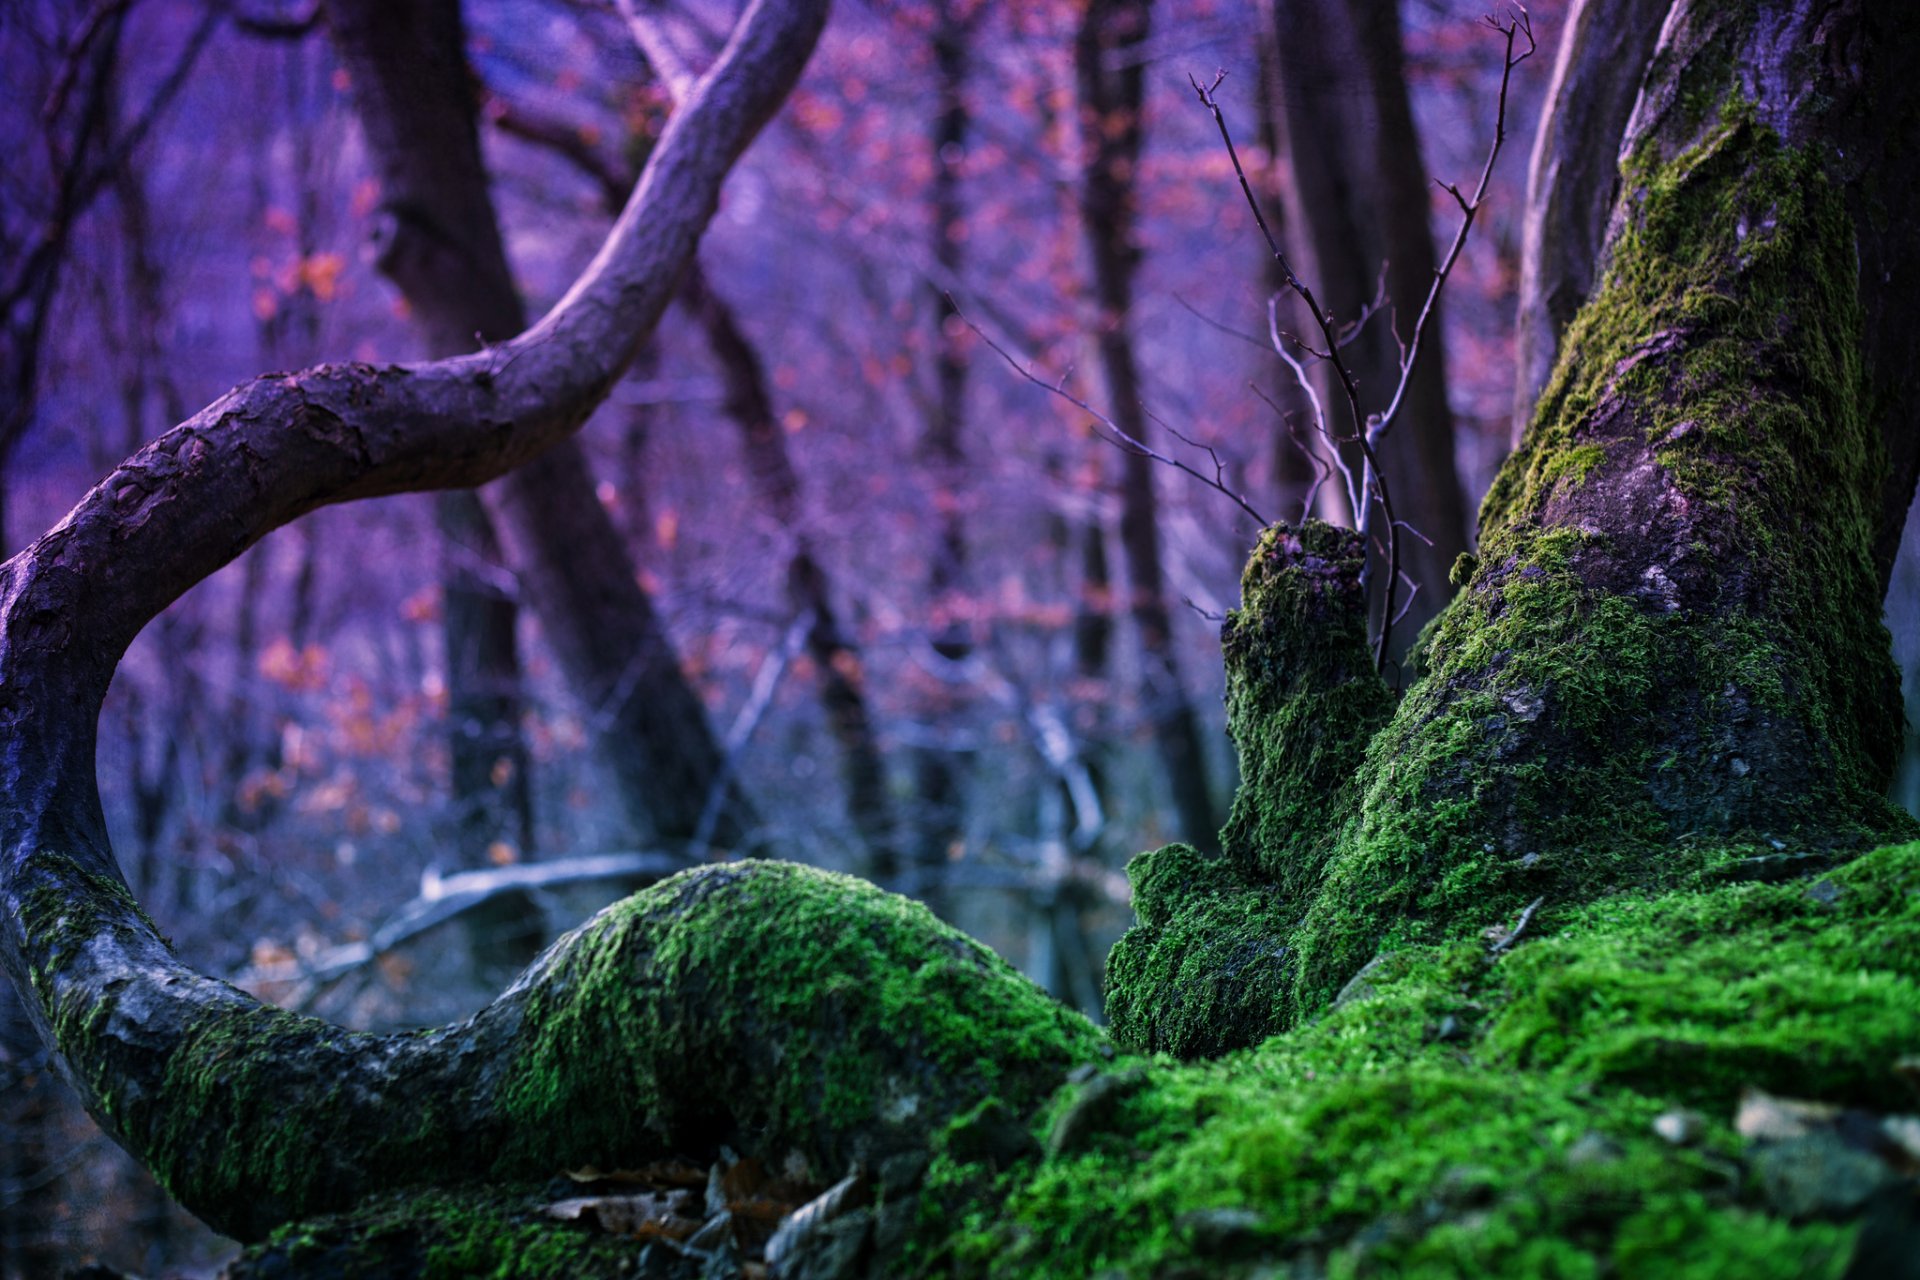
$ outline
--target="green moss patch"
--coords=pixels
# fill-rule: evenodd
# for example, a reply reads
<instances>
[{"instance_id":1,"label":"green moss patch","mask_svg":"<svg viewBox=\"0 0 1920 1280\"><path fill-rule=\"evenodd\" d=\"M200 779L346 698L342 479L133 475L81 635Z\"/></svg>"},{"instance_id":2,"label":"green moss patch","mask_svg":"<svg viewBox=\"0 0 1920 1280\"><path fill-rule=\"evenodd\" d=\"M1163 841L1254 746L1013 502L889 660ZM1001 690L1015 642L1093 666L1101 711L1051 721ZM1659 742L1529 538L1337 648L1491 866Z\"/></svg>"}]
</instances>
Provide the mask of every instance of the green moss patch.
<instances>
[{"instance_id":1,"label":"green moss patch","mask_svg":"<svg viewBox=\"0 0 1920 1280\"><path fill-rule=\"evenodd\" d=\"M1203 1064L1157 1062L1072 1151L1025 1162L924 1249L922 1267L971 1275L1244 1276L1301 1273L1338 1276L1839 1276L1852 1252L1859 1221L1787 1218L1770 1203L1732 1117L1746 1088L1879 1110L1914 1108L1893 1067L1920 1044L1920 844L1871 852L1818 880L1720 885L1616 897L1541 914L1510 950L1494 956L1484 941L1407 946L1371 968L1337 1008L1261 1046ZM1698 1109L1705 1125L1684 1145L1659 1136L1653 1121L1681 1107ZM950 1161L940 1176L959 1186L969 1170Z\"/></svg>"}]
</instances>

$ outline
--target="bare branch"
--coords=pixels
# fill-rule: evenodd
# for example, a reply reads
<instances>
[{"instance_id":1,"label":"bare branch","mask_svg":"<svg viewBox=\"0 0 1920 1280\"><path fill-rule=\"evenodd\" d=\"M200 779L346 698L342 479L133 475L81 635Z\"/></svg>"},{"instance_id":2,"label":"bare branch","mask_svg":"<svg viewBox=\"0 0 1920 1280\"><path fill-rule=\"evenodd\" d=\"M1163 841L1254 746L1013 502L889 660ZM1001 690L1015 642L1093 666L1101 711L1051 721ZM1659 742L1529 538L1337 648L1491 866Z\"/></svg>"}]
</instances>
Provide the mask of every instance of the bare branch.
<instances>
[{"instance_id":1,"label":"bare branch","mask_svg":"<svg viewBox=\"0 0 1920 1280\"><path fill-rule=\"evenodd\" d=\"M1111 418L1060 385L1049 383L1018 362L1008 351L982 330L955 304L955 312L969 328L1023 378L1087 413L1106 429L1108 441L1127 451L1177 469L1227 497L1264 528L1270 523L1243 496L1225 485L1221 477L1210 478L1180 460L1162 454L1119 427ZM1216 467L1220 462L1215 454Z\"/></svg>"}]
</instances>

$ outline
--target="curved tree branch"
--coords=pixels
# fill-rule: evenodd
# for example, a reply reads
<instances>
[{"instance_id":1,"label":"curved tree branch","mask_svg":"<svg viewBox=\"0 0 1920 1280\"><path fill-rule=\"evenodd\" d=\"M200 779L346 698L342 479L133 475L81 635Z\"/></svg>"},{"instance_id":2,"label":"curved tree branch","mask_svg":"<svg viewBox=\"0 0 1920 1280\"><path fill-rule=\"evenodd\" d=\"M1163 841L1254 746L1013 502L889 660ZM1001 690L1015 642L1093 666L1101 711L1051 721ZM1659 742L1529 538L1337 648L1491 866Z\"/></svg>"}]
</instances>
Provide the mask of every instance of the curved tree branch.
<instances>
[{"instance_id":1,"label":"curved tree branch","mask_svg":"<svg viewBox=\"0 0 1920 1280\"><path fill-rule=\"evenodd\" d=\"M796 867L731 867L675 880L557 948L489 1009L457 1027L405 1037L352 1034L262 1004L181 964L127 890L111 853L93 772L96 718L119 656L157 611L275 528L325 504L402 491L483 484L572 432L604 396L674 295L731 166L797 80L828 11L828 0L756 0L723 53L676 115L601 253L554 310L511 343L425 365L332 365L254 378L122 463L53 529L0 569L0 933L0 957L89 1112L206 1221L243 1237L399 1182L553 1169L569 1158L618 1157L663 1140L773 1145L830 1163L872 1155L937 1122L945 1101L990 1086L1031 1098L1092 1044L1091 1033L1026 1000L1011 972L911 908ZM1055 1031L1025 1038L1031 1061L972 1069L942 1027L844 1013L900 1072L870 1083L857 1105L823 1113L818 1102L838 1056L787 1046L770 1062L739 1040L792 1025L819 1005L782 990L807 980L804 964L729 954L683 993L692 941L671 929L685 915L701 915L701 929L772 929L787 916L799 923L821 892L876 921L840 960L875 967L864 1001L892 964L1030 1030L1037 1018ZM755 1068L787 1081L775 1099L740 1082ZM612 995L592 987L609 963L623 975ZM732 952L767 951L765 936L734 936Z\"/></svg>"}]
</instances>

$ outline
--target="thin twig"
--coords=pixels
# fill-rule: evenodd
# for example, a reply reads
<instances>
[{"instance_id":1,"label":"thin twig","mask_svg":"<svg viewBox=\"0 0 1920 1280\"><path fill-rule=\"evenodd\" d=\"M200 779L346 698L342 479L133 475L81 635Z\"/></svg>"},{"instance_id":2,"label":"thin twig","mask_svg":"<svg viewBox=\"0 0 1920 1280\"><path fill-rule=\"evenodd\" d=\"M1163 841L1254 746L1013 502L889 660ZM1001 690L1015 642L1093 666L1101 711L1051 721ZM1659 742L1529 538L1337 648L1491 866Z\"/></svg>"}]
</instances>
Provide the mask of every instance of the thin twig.
<instances>
[{"instance_id":1,"label":"thin twig","mask_svg":"<svg viewBox=\"0 0 1920 1280\"><path fill-rule=\"evenodd\" d=\"M1227 497L1264 528L1271 523L1240 494L1224 484L1223 474L1210 478L1186 463L1157 451L1118 426L1110 417L1059 385L1047 382L1016 360L1014 356L987 334L954 302L955 314L1020 376L1087 413L1106 429L1109 441L1124 450L1174 468ZM1208 451L1218 469L1221 462L1209 447Z\"/></svg>"},{"instance_id":2,"label":"thin twig","mask_svg":"<svg viewBox=\"0 0 1920 1280\"><path fill-rule=\"evenodd\" d=\"M1506 137L1506 117L1511 77L1514 69L1533 55L1537 47L1525 5L1515 4L1510 12L1514 15L1504 25L1490 13L1482 21L1505 38L1503 69L1497 102L1495 134L1472 199L1464 198L1456 184L1439 184L1452 195L1462 211L1462 222L1434 278L1407 344L1398 388L1386 411L1380 416L1377 437L1384 436L1396 421L1421 350L1423 336L1440 294L1463 249L1474 220L1487 194L1492 173ZM1523 37L1528 47L1515 56L1516 37Z\"/></svg>"},{"instance_id":3,"label":"thin twig","mask_svg":"<svg viewBox=\"0 0 1920 1280\"><path fill-rule=\"evenodd\" d=\"M1532 901L1522 912L1514 928L1503 935L1490 947L1490 955L1497 956L1509 949L1518 942L1538 909L1543 905L1545 898L1541 896Z\"/></svg>"},{"instance_id":4,"label":"thin twig","mask_svg":"<svg viewBox=\"0 0 1920 1280\"><path fill-rule=\"evenodd\" d=\"M1453 184L1442 184L1463 211L1463 221L1432 282L1410 338L1401 344L1396 324L1393 335L1400 348L1400 378L1385 412L1363 418L1354 380L1339 352L1384 303L1385 264L1375 298L1349 326L1338 326L1294 270L1267 221L1246 174L1215 92L1226 75L1220 71L1208 87L1188 76L1197 98L1213 117L1247 203L1288 287L1305 303L1326 343L1324 353L1294 339L1305 351L1332 364L1345 394L1356 443L1363 457L1362 479L1356 494L1349 475L1349 499L1363 543L1369 543L1375 502L1386 520L1385 556L1387 570L1379 633L1375 642L1375 669L1384 671L1392 630L1408 609L1395 607L1398 585L1403 578L1398 531L1407 525L1394 516L1388 482L1379 464L1377 446L1396 421L1418 362L1425 330L1486 194L1506 133L1506 115L1512 71L1536 51L1529 13L1516 2L1506 23L1489 14L1484 22L1505 38L1501 83L1497 102L1495 135L1474 194L1470 200ZM1269 300L1269 331L1272 348L1289 366L1304 388L1308 383L1301 362L1287 350L1278 326L1276 300ZM1338 452L1339 437L1331 431L1315 401L1316 424ZM1370 576L1370 560L1361 570L1363 588ZM1515 53L1518 38L1525 38L1526 50Z\"/></svg>"}]
</instances>

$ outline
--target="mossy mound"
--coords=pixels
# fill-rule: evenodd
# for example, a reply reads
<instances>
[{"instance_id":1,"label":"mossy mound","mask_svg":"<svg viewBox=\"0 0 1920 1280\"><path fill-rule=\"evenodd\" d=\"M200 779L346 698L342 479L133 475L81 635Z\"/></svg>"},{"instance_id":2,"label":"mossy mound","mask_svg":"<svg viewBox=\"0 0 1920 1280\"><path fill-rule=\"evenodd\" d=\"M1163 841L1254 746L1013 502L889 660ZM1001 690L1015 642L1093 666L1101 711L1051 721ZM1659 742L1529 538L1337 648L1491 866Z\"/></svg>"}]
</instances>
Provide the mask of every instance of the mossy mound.
<instances>
[{"instance_id":1,"label":"mossy mound","mask_svg":"<svg viewBox=\"0 0 1920 1280\"><path fill-rule=\"evenodd\" d=\"M1819 878L1774 884L1710 880L1659 895L1626 894L1558 911L1548 904L1505 951L1482 939L1389 951L1323 1016L1265 1044L1206 1064L1155 1063L1068 1149L994 1176L949 1156L937 1161L929 1201L950 1212L957 1189L983 1186L957 1229L929 1220L918 1265L927 1273L999 1276L1360 1275L1434 1276L1841 1276L1862 1233L1895 1230L1860 1203L1783 1200L1768 1149L1737 1133L1732 1120L1746 1090L1842 1105L1872 1116L1920 1107L1895 1065L1920 1049L1920 843L1879 849ZM1916 1190L1889 1165L1877 1207L1897 1222ZM1051 1123L1073 1106L1063 1090Z\"/></svg>"}]
</instances>

